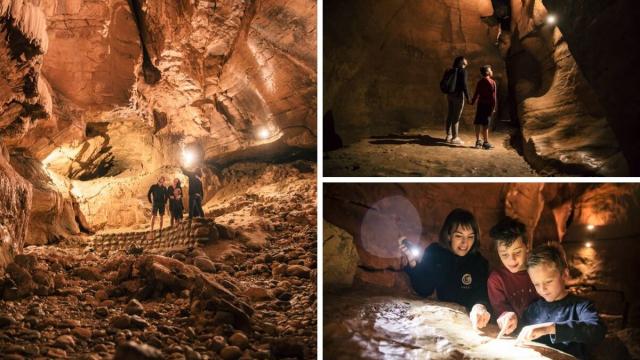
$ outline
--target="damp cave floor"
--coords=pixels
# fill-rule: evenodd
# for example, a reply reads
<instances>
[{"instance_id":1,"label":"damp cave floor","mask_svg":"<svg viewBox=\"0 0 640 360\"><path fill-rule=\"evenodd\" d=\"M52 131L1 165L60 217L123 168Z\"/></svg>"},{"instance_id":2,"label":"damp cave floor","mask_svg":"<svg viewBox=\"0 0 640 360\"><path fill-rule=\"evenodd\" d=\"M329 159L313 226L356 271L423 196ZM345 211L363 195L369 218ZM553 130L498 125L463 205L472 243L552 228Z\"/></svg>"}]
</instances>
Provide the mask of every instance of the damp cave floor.
<instances>
[{"instance_id":1,"label":"damp cave floor","mask_svg":"<svg viewBox=\"0 0 640 360\"><path fill-rule=\"evenodd\" d=\"M396 134L369 137L337 150L323 153L324 176L347 177L376 177L380 176L417 177L453 177L476 176L499 177L534 177L542 175L534 171L510 143L513 130L506 128L500 128L495 131L491 131L489 136L494 148L489 150L475 148L475 133L472 126L461 124L460 138L464 141L464 145L453 145L445 142L443 130L438 128L420 128Z\"/></svg>"}]
</instances>

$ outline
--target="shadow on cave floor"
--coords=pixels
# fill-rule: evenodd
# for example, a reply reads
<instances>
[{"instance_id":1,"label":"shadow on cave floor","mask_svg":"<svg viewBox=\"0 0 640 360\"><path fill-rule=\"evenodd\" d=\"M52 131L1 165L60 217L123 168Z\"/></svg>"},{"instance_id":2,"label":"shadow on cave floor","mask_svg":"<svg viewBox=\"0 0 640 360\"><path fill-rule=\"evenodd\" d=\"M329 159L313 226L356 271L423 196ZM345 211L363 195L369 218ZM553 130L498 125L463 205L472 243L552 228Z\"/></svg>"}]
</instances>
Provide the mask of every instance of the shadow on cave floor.
<instances>
[{"instance_id":1,"label":"shadow on cave floor","mask_svg":"<svg viewBox=\"0 0 640 360\"><path fill-rule=\"evenodd\" d=\"M382 135L360 140L346 147L333 151L324 153L324 176L330 176L457 176L541 176L533 170L514 146L512 141L514 129L501 127L490 133L490 141L494 146L494 150L475 149L475 134L472 124L461 124L460 137L464 142L463 146L445 143L443 129L433 127L416 129L397 134Z\"/></svg>"},{"instance_id":2,"label":"shadow on cave floor","mask_svg":"<svg viewBox=\"0 0 640 360\"><path fill-rule=\"evenodd\" d=\"M415 298L386 295L351 290L338 293L325 292L323 313L332 315L323 319L324 354L326 358L378 359L427 358L512 359L525 358L548 359L572 359L573 357L537 343L527 343L516 346L514 336L507 336L499 340L495 339L499 329L492 323L482 330L474 330L463 307L454 304Z\"/></svg>"}]
</instances>

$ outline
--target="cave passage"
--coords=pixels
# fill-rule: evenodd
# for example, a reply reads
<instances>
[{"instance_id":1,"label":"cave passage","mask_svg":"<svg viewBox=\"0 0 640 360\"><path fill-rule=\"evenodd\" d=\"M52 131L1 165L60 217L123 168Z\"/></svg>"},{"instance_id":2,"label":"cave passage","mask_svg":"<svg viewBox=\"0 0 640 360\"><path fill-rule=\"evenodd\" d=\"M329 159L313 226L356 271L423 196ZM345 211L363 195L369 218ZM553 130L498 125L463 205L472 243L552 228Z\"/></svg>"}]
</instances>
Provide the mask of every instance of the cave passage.
<instances>
[{"instance_id":1,"label":"cave passage","mask_svg":"<svg viewBox=\"0 0 640 360\"><path fill-rule=\"evenodd\" d=\"M617 62L594 48L585 49L577 30L578 24L594 27L614 26L617 12L632 6L629 1L614 5L595 7L578 7L571 12L553 1L523 1L481 0L463 3L401 3L381 2L371 5L363 1L342 2L328 1L326 7L324 49L324 112L327 128L324 146L325 172L329 176L627 176L634 172L634 155L626 135L618 130L622 123L632 126L619 112L608 94L617 91L601 77L603 71L596 62L612 64ZM445 125L450 112L457 114L458 107L449 108L448 97L441 89L443 75L459 55L466 58L467 87L471 98L482 78L481 66L491 65L497 98L493 113L484 109L477 118L477 103L489 104L489 100L479 99L475 105L464 102L459 122L460 136L445 132ZM490 116L488 138L480 134L475 122ZM462 86L458 81L454 98L463 97ZM584 25L581 17L601 20ZM622 44L607 44L611 50L623 48ZM493 149L483 151L487 142L493 145Z\"/></svg>"}]
</instances>

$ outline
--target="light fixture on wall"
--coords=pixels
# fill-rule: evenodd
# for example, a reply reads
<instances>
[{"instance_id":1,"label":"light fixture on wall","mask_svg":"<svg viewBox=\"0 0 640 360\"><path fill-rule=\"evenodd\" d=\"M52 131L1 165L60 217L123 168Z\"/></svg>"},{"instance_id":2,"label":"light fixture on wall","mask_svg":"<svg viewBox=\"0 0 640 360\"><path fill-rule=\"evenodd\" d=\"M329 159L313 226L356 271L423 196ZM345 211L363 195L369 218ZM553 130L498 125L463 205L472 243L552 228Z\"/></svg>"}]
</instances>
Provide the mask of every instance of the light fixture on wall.
<instances>
[{"instance_id":1,"label":"light fixture on wall","mask_svg":"<svg viewBox=\"0 0 640 360\"><path fill-rule=\"evenodd\" d=\"M588 241L585 243L585 247L590 248L592 247L592 243L589 241Z\"/></svg>"},{"instance_id":2,"label":"light fixture on wall","mask_svg":"<svg viewBox=\"0 0 640 360\"><path fill-rule=\"evenodd\" d=\"M192 165L195 161L196 159L196 155L194 151L190 149L186 148L182 150L182 158L184 166L188 167Z\"/></svg>"},{"instance_id":3,"label":"light fixture on wall","mask_svg":"<svg viewBox=\"0 0 640 360\"><path fill-rule=\"evenodd\" d=\"M271 135L271 131L266 127L262 127L257 130L256 135L259 139L264 140L268 139Z\"/></svg>"},{"instance_id":4,"label":"light fixture on wall","mask_svg":"<svg viewBox=\"0 0 640 360\"><path fill-rule=\"evenodd\" d=\"M595 225L592 224L588 224L586 228L588 229L586 230L593 231L595 229Z\"/></svg>"},{"instance_id":5,"label":"light fixture on wall","mask_svg":"<svg viewBox=\"0 0 640 360\"><path fill-rule=\"evenodd\" d=\"M546 16L546 23L550 25L555 25L557 21L556 15L550 14Z\"/></svg>"}]
</instances>

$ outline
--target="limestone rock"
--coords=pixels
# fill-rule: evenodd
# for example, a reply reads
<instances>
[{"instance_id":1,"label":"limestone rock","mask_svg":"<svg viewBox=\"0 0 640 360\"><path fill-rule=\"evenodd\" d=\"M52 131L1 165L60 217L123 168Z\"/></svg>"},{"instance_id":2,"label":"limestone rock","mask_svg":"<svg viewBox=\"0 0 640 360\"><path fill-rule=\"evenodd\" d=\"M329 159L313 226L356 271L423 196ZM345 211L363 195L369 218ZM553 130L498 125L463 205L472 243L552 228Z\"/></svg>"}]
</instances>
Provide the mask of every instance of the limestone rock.
<instances>
[{"instance_id":1,"label":"limestone rock","mask_svg":"<svg viewBox=\"0 0 640 360\"><path fill-rule=\"evenodd\" d=\"M348 287L352 286L359 259L355 246L353 236L325 220L323 223L324 228L323 253L323 283L333 287L337 287L344 286Z\"/></svg>"},{"instance_id":2,"label":"limestone rock","mask_svg":"<svg viewBox=\"0 0 640 360\"><path fill-rule=\"evenodd\" d=\"M121 360L145 360L160 359L164 358L163 353L159 350L154 347L147 344L130 341L121 344L117 347L114 359Z\"/></svg>"}]
</instances>

